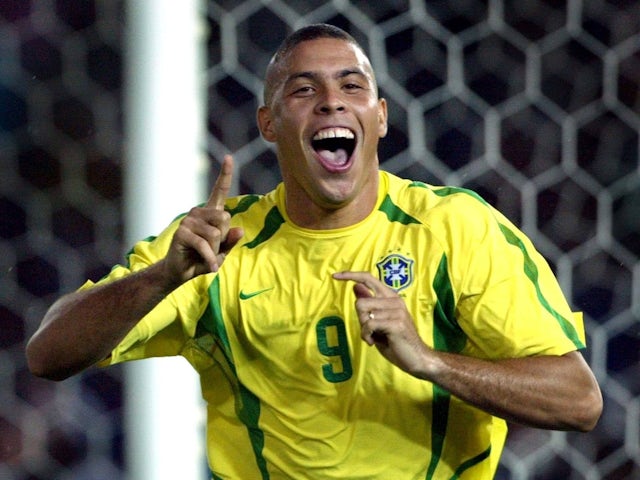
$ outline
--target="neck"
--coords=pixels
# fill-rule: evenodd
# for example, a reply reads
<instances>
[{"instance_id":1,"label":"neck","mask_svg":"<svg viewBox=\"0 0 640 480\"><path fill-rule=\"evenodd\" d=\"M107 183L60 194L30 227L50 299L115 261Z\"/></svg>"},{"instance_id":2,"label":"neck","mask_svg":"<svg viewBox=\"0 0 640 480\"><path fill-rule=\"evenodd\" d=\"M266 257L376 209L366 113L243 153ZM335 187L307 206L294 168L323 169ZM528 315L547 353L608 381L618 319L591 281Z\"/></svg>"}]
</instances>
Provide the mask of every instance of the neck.
<instances>
[{"instance_id":1,"label":"neck","mask_svg":"<svg viewBox=\"0 0 640 480\"><path fill-rule=\"evenodd\" d=\"M346 227L353 225L365 219L372 210L375 203L369 208L367 213L354 214L348 211L348 208L344 207L333 209L326 209L313 205L305 210L304 212L300 212L295 209L290 208L291 203L287 200L287 213L292 222L300 227L315 230L328 230Z\"/></svg>"},{"instance_id":2,"label":"neck","mask_svg":"<svg viewBox=\"0 0 640 480\"><path fill-rule=\"evenodd\" d=\"M288 216L293 223L300 227L315 230L327 230L347 227L360 222L370 215L376 205L378 197L378 181L376 175L376 181L372 182L358 195L344 204L336 205L321 205L317 202L312 201L304 192L289 191L285 185L285 207Z\"/></svg>"}]
</instances>

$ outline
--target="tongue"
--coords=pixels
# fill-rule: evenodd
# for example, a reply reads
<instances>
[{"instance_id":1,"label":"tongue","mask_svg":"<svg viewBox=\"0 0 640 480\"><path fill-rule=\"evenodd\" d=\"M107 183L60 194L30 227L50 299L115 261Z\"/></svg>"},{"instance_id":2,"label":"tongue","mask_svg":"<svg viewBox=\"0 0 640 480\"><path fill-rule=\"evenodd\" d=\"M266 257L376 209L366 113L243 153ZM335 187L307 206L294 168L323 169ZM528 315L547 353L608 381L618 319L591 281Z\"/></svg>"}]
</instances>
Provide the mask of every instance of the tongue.
<instances>
[{"instance_id":1,"label":"tongue","mask_svg":"<svg viewBox=\"0 0 640 480\"><path fill-rule=\"evenodd\" d=\"M342 149L338 149L334 151L326 150L321 150L317 152L323 160L328 163L336 165L341 165L345 164L348 160L348 156L346 150Z\"/></svg>"}]
</instances>

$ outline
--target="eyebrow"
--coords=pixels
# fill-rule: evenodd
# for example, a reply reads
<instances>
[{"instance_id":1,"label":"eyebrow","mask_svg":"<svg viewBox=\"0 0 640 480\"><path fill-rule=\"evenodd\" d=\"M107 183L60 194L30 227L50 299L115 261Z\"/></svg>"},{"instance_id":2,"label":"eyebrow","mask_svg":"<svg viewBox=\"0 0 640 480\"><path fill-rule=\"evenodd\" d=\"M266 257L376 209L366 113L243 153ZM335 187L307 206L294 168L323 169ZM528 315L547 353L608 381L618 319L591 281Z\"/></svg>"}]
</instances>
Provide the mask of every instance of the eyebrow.
<instances>
[{"instance_id":1,"label":"eyebrow","mask_svg":"<svg viewBox=\"0 0 640 480\"><path fill-rule=\"evenodd\" d=\"M316 72L312 71L303 71L291 75L285 80L284 85L286 85L300 78L305 79L315 80L322 76ZM338 79L342 79L351 75L357 75L369 79L368 75L364 71L359 68L347 68L337 72L332 78Z\"/></svg>"}]
</instances>

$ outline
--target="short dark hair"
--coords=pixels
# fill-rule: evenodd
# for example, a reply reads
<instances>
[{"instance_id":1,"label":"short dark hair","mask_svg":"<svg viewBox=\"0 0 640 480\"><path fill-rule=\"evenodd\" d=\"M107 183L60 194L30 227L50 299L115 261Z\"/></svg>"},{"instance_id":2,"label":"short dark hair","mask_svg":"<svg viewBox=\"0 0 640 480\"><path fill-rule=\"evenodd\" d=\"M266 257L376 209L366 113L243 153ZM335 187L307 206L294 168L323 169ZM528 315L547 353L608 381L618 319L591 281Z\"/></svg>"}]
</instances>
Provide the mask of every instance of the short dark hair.
<instances>
[{"instance_id":1,"label":"short dark hair","mask_svg":"<svg viewBox=\"0 0 640 480\"><path fill-rule=\"evenodd\" d=\"M331 38L345 41L352 44L364 52L362 47L349 33L338 27L333 25L322 23L305 26L295 31L285 38L276 51L268 65L265 77L263 95L265 104L270 103L273 86L271 80L271 76L274 69L293 49L303 42L325 38Z\"/></svg>"},{"instance_id":2,"label":"short dark hair","mask_svg":"<svg viewBox=\"0 0 640 480\"><path fill-rule=\"evenodd\" d=\"M348 33L342 29L333 25L321 23L319 24L314 24L303 27L295 31L286 38L280 45L270 63L277 63L299 44L308 41L324 38L332 38L347 41L357 46L362 49L356 40Z\"/></svg>"}]
</instances>

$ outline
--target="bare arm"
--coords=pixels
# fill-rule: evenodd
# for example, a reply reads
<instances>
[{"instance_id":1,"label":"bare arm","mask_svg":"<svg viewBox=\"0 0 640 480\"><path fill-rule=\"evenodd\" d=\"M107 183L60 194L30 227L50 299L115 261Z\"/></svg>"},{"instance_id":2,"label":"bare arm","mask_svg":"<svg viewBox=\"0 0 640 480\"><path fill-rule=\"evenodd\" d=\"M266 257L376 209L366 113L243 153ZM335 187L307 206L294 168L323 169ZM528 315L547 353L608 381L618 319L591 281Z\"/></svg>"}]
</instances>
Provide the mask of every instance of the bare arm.
<instances>
[{"instance_id":1,"label":"bare arm","mask_svg":"<svg viewBox=\"0 0 640 480\"><path fill-rule=\"evenodd\" d=\"M29 368L35 375L56 380L61 380L86 368L107 357L113 349L135 325L165 297L181 284L201 274L217 271L225 255L242 236L241 229L229 229L230 216L224 209L224 203L230 188L233 169L232 157L227 156L205 207L193 208L179 225L165 258L143 270L112 283L69 294L59 299L47 312L39 328L28 343L26 351Z\"/></svg>"},{"instance_id":2,"label":"bare arm","mask_svg":"<svg viewBox=\"0 0 640 480\"><path fill-rule=\"evenodd\" d=\"M489 361L431 349L421 339L401 297L367 272L343 272L333 276L339 280L355 281L356 307L362 330L362 338L370 345L375 345L388 360L414 376L435 383L457 397L491 414L525 425L546 429L589 431L594 427L602 411L602 399L599 387L590 369L579 352L572 352L562 356L545 356Z\"/></svg>"},{"instance_id":3,"label":"bare arm","mask_svg":"<svg viewBox=\"0 0 640 480\"><path fill-rule=\"evenodd\" d=\"M595 425L602 411L602 400L599 388L589 368L580 353L576 351L560 356L545 356L511 359L491 362L464 356L430 350L423 355L422 367L413 374L419 377L436 383L458 397L496 416L526 425L545 429L590 431Z\"/></svg>"},{"instance_id":4,"label":"bare arm","mask_svg":"<svg viewBox=\"0 0 640 480\"><path fill-rule=\"evenodd\" d=\"M50 307L37 331L28 343L26 352L30 370L34 375L54 380L62 380L108 357L111 351L135 325L144 316L172 290L172 284L166 282L162 271L163 263L157 263L142 271L112 283L95 287L91 289L71 293L62 297Z\"/></svg>"}]
</instances>

